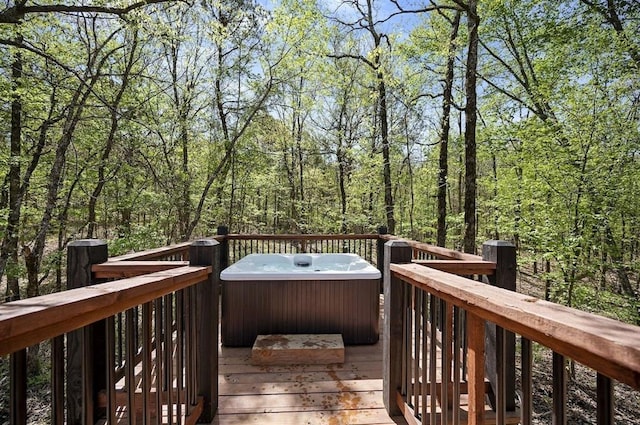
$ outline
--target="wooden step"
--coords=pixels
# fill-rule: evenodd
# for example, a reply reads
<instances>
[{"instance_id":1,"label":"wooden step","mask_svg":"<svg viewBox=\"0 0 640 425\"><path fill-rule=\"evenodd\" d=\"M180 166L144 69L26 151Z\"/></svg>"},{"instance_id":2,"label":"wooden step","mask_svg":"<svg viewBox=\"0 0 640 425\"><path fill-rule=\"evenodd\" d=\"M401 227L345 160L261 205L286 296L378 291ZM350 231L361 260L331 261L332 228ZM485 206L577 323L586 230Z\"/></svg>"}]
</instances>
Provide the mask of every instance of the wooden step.
<instances>
[{"instance_id":1,"label":"wooden step","mask_svg":"<svg viewBox=\"0 0 640 425\"><path fill-rule=\"evenodd\" d=\"M290 334L286 335L258 335L252 349L251 362L255 365L280 365L303 364L331 364L344 363L344 346L342 336L338 334Z\"/></svg>"}]
</instances>

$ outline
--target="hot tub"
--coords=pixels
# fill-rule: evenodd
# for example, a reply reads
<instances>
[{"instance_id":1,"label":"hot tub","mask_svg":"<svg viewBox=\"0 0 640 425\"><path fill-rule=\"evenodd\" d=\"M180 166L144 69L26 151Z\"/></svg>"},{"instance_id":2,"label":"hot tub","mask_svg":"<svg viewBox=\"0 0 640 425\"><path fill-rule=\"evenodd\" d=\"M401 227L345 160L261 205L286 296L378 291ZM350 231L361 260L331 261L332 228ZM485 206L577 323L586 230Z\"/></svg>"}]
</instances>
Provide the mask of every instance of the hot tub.
<instances>
[{"instance_id":1,"label":"hot tub","mask_svg":"<svg viewBox=\"0 0 640 425\"><path fill-rule=\"evenodd\" d=\"M380 271L356 254L250 254L221 272L222 288L222 314L221 331L222 343L226 346L251 346L259 334L312 334L335 333L342 334L345 344L371 344L378 341Z\"/></svg>"}]
</instances>

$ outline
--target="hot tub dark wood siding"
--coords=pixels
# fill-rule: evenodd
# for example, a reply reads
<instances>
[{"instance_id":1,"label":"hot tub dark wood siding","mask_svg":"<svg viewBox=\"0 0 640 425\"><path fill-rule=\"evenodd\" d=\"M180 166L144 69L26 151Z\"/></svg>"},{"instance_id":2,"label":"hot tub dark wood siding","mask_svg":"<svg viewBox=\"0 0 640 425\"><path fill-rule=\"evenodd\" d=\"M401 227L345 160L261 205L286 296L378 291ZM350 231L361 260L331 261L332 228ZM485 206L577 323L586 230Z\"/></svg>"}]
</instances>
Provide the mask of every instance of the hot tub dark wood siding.
<instances>
[{"instance_id":1,"label":"hot tub dark wood siding","mask_svg":"<svg viewBox=\"0 0 640 425\"><path fill-rule=\"evenodd\" d=\"M342 334L345 345L373 344L378 341L379 297L379 289L380 279L367 280L252 281L231 281L223 282L221 335L223 344L227 346L251 346L258 334L267 334L337 333Z\"/></svg>"}]
</instances>

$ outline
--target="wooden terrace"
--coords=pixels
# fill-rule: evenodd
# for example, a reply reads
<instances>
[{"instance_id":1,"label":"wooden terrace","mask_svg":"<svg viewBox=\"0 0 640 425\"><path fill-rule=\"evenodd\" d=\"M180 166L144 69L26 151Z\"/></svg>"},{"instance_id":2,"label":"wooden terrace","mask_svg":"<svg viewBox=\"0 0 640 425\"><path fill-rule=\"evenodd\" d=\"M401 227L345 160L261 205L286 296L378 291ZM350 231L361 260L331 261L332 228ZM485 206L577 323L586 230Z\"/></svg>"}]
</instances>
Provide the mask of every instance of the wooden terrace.
<instances>
[{"instance_id":1,"label":"wooden terrace","mask_svg":"<svg viewBox=\"0 0 640 425\"><path fill-rule=\"evenodd\" d=\"M356 235L231 235L222 228L217 237L109 259L106 244L96 240L77 241L68 246L67 291L0 305L0 356L9 356L11 368L11 424L29 424L26 402L26 347L52 340L51 415L52 424L138 423L143 424L270 424L532 424L533 342L553 350L553 424L567 423L566 358L571 358L597 372L598 407L593 413L596 424L614 424L613 388L617 381L640 390L640 344L637 327L515 293L515 248L497 240L483 244L483 256L465 254L384 234ZM233 348L220 345L220 270L251 252L349 252L358 254L382 270L384 293L380 297L381 341L372 345L346 346L344 364L261 366L250 364L250 347Z\"/></svg>"}]
</instances>

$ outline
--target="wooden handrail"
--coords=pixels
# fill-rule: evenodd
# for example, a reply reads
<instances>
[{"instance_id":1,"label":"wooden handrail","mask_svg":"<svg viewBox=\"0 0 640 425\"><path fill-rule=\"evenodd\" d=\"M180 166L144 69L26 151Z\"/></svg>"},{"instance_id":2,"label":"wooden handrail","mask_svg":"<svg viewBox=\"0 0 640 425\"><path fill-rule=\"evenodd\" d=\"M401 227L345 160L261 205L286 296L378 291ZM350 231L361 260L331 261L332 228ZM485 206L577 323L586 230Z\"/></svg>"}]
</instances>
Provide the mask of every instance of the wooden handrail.
<instances>
[{"instance_id":1,"label":"wooden handrail","mask_svg":"<svg viewBox=\"0 0 640 425\"><path fill-rule=\"evenodd\" d=\"M117 279L133 277L145 274L187 266L189 265L189 261L111 261L104 263L96 264L91 267L95 279L117 278Z\"/></svg>"},{"instance_id":2,"label":"wooden handrail","mask_svg":"<svg viewBox=\"0 0 640 425\"><path fill-rule=\"evenodd\" d=\"M178 244L137 252L126 254L119 256L111 257L108 261L123 261L146 260L162 259L180 253L188 253L191 242L184 242Z\"/></svg>"},{"instance_id":3,"label":"wooden handrail","mask_svg":"<svg viewBox=\"0 0 640 425\"><path fill-rule=\"evenodd\" d=\"M450 273L460 275L492 275L496 269L496 263L489 261L457 260L412 260L413 263Z\"/></svg>"},{"instance_id":4,"label":"wooden handrail","mask_svg":"<svg viewBox=\"0 0 640 425\"><path fill-rule=\"evenodd\" d=\"M0 305L0 356L9 354L37 343L80 328L89 324L150 301L207 279L212 271L211 267L195 267L191 266L172 269L141 276L95 285L7 303Z\"/></svg>"},{"instance_id":5,"label":"wooden handrail","mask_svg":"<svg viewBox=\"0 0 640 425\"><path fill-rule=\"evenodd\" d=\"M392 235L386 234L384 235L375 235L382 239L387 241L396 240L404 240L415 250L421 251L425 253L430 254L440 259L447 260L482 261L482 256L464 253L446 248L407 239Z\"/></svg>"},{"instance_id":6,"label":"wooden handrail","mask_svg":"<svg viewBox=\"0 0 640 425\"><path fill-rule=\"evenodd\" d=\"M378 239L380 235L376 234L229 234L224 237L230 240L355 240Z\"/></svg>"},{"instance_id":7,"label":"wooden handrail","mask_svg":"<svg viewBox=\"0 0 640 425\"><path fill-rule=\"evenodd\" d=\"M413 241L408 241L414 250L422 251L426 253L430 254L442 259L460 260L469 261L481 261L483 257L477 255L469 254L441 247L424 243Z\"/></svg>"},{"instance_id":8,"label":"wooden handrail","mask_svg":"<svg viewBox=\"0 0 640 425\"><path fill-rule=\"evenodd\" d=\"M575 360L611 378L626 384L636 389L640 389L640 347L639 328L615 320L548 302L529 296L508 291L416 264L392 264L391 269L394 276L425 291L434 294L452 304L463 308L474 315L539 343L558 353Z\"/></svg>"}]
</instances>

